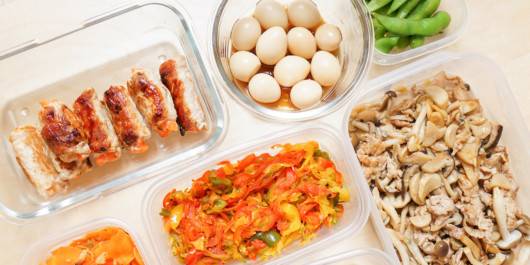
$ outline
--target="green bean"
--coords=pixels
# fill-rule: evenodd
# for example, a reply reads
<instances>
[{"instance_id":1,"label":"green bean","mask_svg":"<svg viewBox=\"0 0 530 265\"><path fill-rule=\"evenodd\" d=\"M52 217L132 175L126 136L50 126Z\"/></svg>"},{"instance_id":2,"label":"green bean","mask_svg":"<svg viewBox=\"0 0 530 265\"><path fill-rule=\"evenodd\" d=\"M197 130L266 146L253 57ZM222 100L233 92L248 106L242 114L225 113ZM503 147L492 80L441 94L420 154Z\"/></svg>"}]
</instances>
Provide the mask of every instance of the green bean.
<instances>
[{"instance_id":1,"label":"green bean","mask_svg":"<svg viewBox=\"0 0 530 265\"><path fill-rule=\"evenodd\" d=\"M409 13L415 8L420 1L421 0L409 0L409 1L400 7L397 13L396 17L401 18L406 18Z\"/></svg>"},{"instance_id":2,"label":"green bean","mask_svg":"<svg viewBox=\"0 0 530 265\"><path fill-rule=\"evenodd\" d=\"M384 53L389 53L392 49L395 45L396 46L399 39L399 37L385 37L375 41L375 47L379 50Z\"/></svg>"},{"instance_id":3,"label":"green bean","mask_svg":"<svg viewBox=\"0 0 530 265\"><path fill-rule=\"evenodd\" d=\"M419 36L415 35L410 37L410 47L412 48L416 48L422 46L424 43L425 37L423 36Z\"/></svg>"},{"instance_id":4,"label":"green bean","mask_svg":"<svg viewBox=\"0 0 530 265\"><path fill-rule=\"evenodd\" d=\"M393 0L391 5L388 10L386 14L389 15L395 11L399 8L408 1L406 0Z\"/></svg>"},{"instance_id":5,"label":"green bean","mask_svg":"<svg viewBox=\"0 0 530 265\"><path fill-rule=\"evenodd\" d=\"M449 14L444 11L440 11L430 18L426 18L418 20L412 20L386 16L373 13L374 18L378 20L378 22L384 26L386 30L392 33L402 36L412 35L429 36L435 35L444 29L449 25L451 19Z\"/></svg>"},{"instance_id":6,"label":"green bean","mask_svg":"<svg viewBox=\"0 0 530 265\"><path fill-rule=\"evenodd\" d=\"M407 18L409 19L416 20L426 18L431 16L438 8L440 4L440 0L424 0L424 1L417 5L415 9L412 12Z\"/></svg>"},{"instance_id":7,"label":"green bean","mask_svg":"<svg viewBox=\"0 0 530 265\"><path fill-rule=\"evenodd\" d=\"M371 0L367 5L368 10L371 12L373 12L385 6L393 0Z\"/></svg>"},{"instance_id":8,"label":"green bean","mask_svg":"<svg viewBox=\"0 0 530 265\"><path fill-rule=\"evenodd\" d=\"M396 46L400 49L404 49L409 46L411 39L411 37L409 36L400 36L399 38Z\"/></svg>"}]
</instances>

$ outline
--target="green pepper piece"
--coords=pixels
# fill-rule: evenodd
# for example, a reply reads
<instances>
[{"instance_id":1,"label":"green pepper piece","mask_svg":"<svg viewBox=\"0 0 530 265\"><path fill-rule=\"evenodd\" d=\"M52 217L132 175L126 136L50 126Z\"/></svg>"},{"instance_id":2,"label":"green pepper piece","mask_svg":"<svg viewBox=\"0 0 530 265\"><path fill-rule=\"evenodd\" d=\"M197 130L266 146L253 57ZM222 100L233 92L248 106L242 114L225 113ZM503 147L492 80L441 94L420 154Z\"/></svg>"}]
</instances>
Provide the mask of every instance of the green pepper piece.
<instances>
[{"instance_id":1,"label":"green pepper piece","mask_svg":"<svg viewBox=\"0 0 530 265\"><path fill-rule=\"evenodd\" d=\"M385 37L380 39L375 42L375 47L382 52L387 53L389 53L392 49L395 45L396 46L399 39L399 37Z\"/></svg>"},{"instance_id":2,"label":"green pepper piece","mask_svg":"<svg viewBox=\"0 0 530 265\"><path fill-rule=\"evenodd\" d=\"M437 34L448 26L450 22L451 18L449 14L444 11L440 11L430 18L426 18L418 20L403 19L399 18L386 16L373 13L371 14L390 32L401 36L414 35L427 36L431 36Z\"/></svg>"},{"instance_id":3,"label":"green pepper piece","mask_svg":"<svg viewBox=\"0 0 530 265\"><path fill-rule=\"evenodd\" d=\"M417 6L420 1L421 0L409 0L409 1L400 7L397 13L396 17L401 18L406 18L411 11Z\"/></svg>"},{"instance_id":4,"label":"green pepper piece","mask_svg":"<svg viewBox=\"0 0 530 265\"><path fill-rule=\"evenodd\" d=\"M373 12L385 6L391 2L393 0L371 0L367 5L368 10L371 12Z\"/></svg>"},{"instance_id":5,"label":"green pepper piece","mask_svg":"<svg viewBox=\"0 0 530 265\"><path fill-rule=\"evenodd\" d=\"M335 198L334 196L333 199L333 207L334 207L339 203L340 195L341 194L336 194Z\"/></svg>"},{"instance_id":6,"label":"green pepper piece","mask_svg":"<svg viewBox=\"0 0 530 265\"><path fill-rule=\"evenodd\" d=\"M275 244L279 241L281 237L279 233L272 229L266 232L258 232L249 239L249 241L252 241L257 239L261 240L270 247L274 247Z\"/></svg>"},{"instance_id":7,"label":"green pepper piece","mask_svg":"<svg viewBox=\"0 0 530 265\"><path fill-rule=\"evenodd\" d=\"M161 213L160 211L159 215L164 216L168 216L170 215L170 211L164 208L162 208Z\"/></svg>"},{"instance_id":8,"label":"green pepper piece","mask_svg":"<svg viewBox=\"0 0 530 265\"><path fill-rule=\"evenodd\" d=\"M410 44L411 48L416 48L422 46L424 43L425 37L423 36L417 36L415 35L410 38Z\"/></svg>"},{"instance_id":9,"label":"green pepper piece","mask_svg":"<svg viewBox=\"0 0 530 265\"><path fill-rule=\"evenodd\" d=\"M217 187L218 186L224 186L223 190L222 188L222 193L224 194L229 193L232 189L232 182L228 179L223 179L219 177L214 175L215 176L210 176L209 179L210 183Z\"/></svg>"},{"instance_id":10,"label":"green pepper piece","mask_svg":"<svg viewBox=\"0 0 530 265\"><path fill-rule=\"evenodd\" d=\"M393 0L391 5L386 14L389 15L391 14L399 8L408 1L406 0Z\"/></svg>"},{"instance_id":11,"label":"green pepper piece","mask_svg":"<svg viewBox=\"0 0 530 265\"><path fill-rule=\"evenodd\" d=\"M326 152L319 149L316 149L314 152L313 156L316 157L314 158L322 157L327 160L330 160L329 154Z\"/></svg>"},{"instance_id":12,"label":"green pepper piece","mask_svg":"<svg viewBox=\"0 0 530 265\"><path fill-rule=\"evenodd\" d=\"M227 203L226 201L220 198L216 200L215 200L212 208L206 210L207 215L208 214L211 214L219 212L226 207Z\"/></svg>"},{"instance_id":13,"label":"green pepper piece","mask_svg":"<svg viewBox=\"0 0 530 265\"><path fill-rule=\"evenodd\" d=\"M438 8L440 4L440 0L425 0L416 6L416 7L412 12L407 18L412 20L416 20L426 18L431 16Z\"/></svg>"}]
</instances>

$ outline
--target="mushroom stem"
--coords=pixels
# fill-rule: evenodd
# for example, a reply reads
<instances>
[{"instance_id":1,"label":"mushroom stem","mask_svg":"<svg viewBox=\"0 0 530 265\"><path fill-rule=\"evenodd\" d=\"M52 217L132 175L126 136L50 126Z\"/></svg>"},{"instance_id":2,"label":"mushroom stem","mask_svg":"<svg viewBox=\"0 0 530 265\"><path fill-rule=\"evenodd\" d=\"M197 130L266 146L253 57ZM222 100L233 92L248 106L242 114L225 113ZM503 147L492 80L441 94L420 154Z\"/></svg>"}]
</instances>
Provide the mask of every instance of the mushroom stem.
<instances>
[{"instance_id":1,"label":"mushroom stem","mask_svg":"<svg viewBox=\"0 0 530 265\"><path fill-rule=\"evenodd\" d=\"M493 207L495 214L499 231L502 237L502 240L497 241L497 245L502 249L507 249L512 248L514 244L518 242L522 236L521 232L514 230L511 232L507 230L506 209L504 203L504 197L502 192L499 187L494 187L493 192Z\"/></svg>"},{"instance_id":2,"label":"mushroom stem","mask_svg":"<svg viewBox=\"0 0 530 265\"><path fill-rule=\"evenodd\" d=\"M472 253L472 252L467 246L463 251L466 256L467 257L469 262L473 265L484 265L480 261L476 259Z\"/></svg>"},{"instance_id":3,"label":"mushroom stem","mask_svg":"<svg viewBox=\"0 0 530 265\"><path fill-rule=\"evenodd\" d=\"M395 233L396 233L394 230L387 228L387 231L390 237L392 243L397 250L400 256L402 264L405 265L410 265L410 262L408 253L405 246L398 237Z\"/></svg>"}]
</instances>

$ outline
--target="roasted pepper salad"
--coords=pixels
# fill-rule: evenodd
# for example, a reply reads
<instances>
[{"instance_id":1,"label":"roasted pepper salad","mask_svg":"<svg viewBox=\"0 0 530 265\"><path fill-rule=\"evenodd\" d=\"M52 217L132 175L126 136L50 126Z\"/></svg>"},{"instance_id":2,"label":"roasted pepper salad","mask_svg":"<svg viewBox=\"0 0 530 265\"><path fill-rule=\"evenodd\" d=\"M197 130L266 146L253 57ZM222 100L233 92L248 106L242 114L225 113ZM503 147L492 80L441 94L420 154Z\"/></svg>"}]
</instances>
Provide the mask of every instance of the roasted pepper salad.
<instances>
[{"instance_id":1,"label":"roasted pepper salad","mask_svg":"<svg viewBox=\"0 0 530 265\"><path fill-rule=\"evenodd\" d=\"M191 189L171 191L164 197L161 213L165 229L170 234L169 239L173 253L181 262L189 264L221 264L234 260L258 259L262 260L279 252L285 247L299 239L304 243L316 236L316 232L324 225L330 228L342 215L345 207L340 203L349 201L349 192L343 184L343 177L327 153L321 150L315 141L306 143L277 145L272 147L282 148L277 155L265 153L259 155L251 154L233 164L228 161L218 162L218 168L207 171L199 178L193 181Z\"/></svg>"}]
</instances>

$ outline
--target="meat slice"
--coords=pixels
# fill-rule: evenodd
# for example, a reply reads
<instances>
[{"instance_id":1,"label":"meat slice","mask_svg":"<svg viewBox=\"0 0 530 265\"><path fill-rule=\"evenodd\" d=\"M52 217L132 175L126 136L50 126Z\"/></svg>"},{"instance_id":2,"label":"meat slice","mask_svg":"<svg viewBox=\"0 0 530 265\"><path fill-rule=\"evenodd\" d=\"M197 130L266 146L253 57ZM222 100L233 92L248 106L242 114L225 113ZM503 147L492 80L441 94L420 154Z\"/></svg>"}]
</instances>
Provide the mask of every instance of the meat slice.
<instances>
[{"instance_id":1,"label":"meat slice","mask_svg":"<svg viewBox=\"0 0 530 265\"><path fill-rule=\"evenodd\" d=\"M146 151L148 147L144 140L149 138L151 134L141 114L137 108L127 90L124 86L111 86L108 90L104 92L104 101L108 108L112 123L114 127L118 137L124 148L130 150L134 153L140 153Z\"/></svg>"},{"instance_id":2,"label":"meat slice","mask_svg":"<svg viewBox=\"0 0 530 265\"><path fill-rule=\"evenodd\" d=\"M120 143L118 137L115 132L109 115L106 107L98 98L93 88L90 88L82 92L82 93L73 104L74 111L81 120L83 125L84 130L88 136L90 150L94 155L97 164L102 165L108 162L114 161L120 157L121 153Z\"/></svg>"},{"instance_id":3,"label":"meat slice","mask_svg":"<svg viewBox=\"0 0 530 265\"><path fill-rule=\"evenodd\" d=\"M127 87L130 94L134 100L139 110L143 115L150 128L155 131L161 136L164 137L168 136L170 132L174 132L178 130L177 121L177 115L171 95L168 89L161 83L156 81L149 72L138 69L133 69L133 73L131 78L127 83Z\"/></svg>"},{"instance_id":4,"label":"meat slice","mask_svg":"<svg viewBox=\"0 0 530 265\"><path fill-rule=\"evenodd\" d=\"M39 126L41 135L45 142L54 154L58 156L63 162L71 162L75 160L84 161L90 154L90 149L88 145L88 140L80 119L68 106L61 102L53 99L51 102L44 101L40 102L43 108L39 113Z\"/></svg>"},{"instance_id":5,"label":"meat slice","mask_svg":"<svg viewBox=\"0 0 530 265\"><path fill-rule=\"evenodd\" d=\"M57 193L66 190L67 182L58 178L59 173L55 168L51 160L48 155L49 150L44 141L41 137L36 128L32 126L16 127L13 132L9 135L9 140L12 144L13 151L15 152L16 160L21 167L27 179L37 190L39 194L45 198L49 198Z\"/></svg>"},{"instance_id":6,"label":"meat slice","mask_svg":"<svg viewBox=\"0 0 530 265\"><path fill-rule=\"evenodd\" d=\"M173 59L169 59L160 66L159 71L163 83L169 90L172 96L175 108L177 111L177 121L180 128L181 135L183 135L187 132L198 132L208 130L204 111L199 99L197 92L197 88L195 84L191 73L184 56L180 55Z\"/></svg>"}]
</instances>

